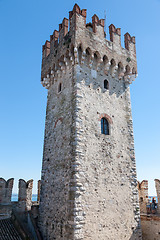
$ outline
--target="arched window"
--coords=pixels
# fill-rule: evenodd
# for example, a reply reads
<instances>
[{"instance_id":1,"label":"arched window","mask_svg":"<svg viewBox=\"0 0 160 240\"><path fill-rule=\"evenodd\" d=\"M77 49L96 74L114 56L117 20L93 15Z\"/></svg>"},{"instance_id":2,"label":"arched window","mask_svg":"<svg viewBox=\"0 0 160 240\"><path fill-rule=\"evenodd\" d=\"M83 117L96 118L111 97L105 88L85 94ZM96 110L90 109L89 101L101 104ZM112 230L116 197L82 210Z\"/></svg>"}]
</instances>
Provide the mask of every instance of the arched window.
<instances>
[{"instance_id":1,"label":"arched window","mask_svg":"<svg viewBox=\"0 0 160 240\"><path fill-rule=\"evenodd\" d=\"M109 82L106 80L104 80L104 89L109 89Z\"/></svg>"},{"instance_id":2,"label":"arched window","mask_svg":"<svg viewBox=\"0 0 160 240\"><path fill-rule=\"evenodd\" d=\"M106 118L102 118L101 121L101 133L107 135L109 135L109 124Z\"/></svg>"},{"instance_id":3,"label":"arched window","mask_svg":"<svg viewBox=\"0 0 160 240\"><path fill-rule=\"evenodd\" d=\"M58 88L58 93L61 92L62 88L62 84L60 82Z\"/></svg>"}]
</instances>

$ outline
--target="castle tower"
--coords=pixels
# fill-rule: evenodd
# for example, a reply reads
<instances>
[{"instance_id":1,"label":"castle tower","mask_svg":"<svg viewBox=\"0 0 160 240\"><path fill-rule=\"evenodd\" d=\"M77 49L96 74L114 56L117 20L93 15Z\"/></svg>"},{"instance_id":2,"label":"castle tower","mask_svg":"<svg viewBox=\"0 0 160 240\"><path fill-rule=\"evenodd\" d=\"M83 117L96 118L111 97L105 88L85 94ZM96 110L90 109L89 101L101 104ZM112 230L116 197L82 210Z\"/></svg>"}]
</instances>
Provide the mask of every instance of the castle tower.
<instances>
[{"instance_id":1,"label":"castle tower","mask_svg":"<svg viewBox=\"0 0 160 240\"><path fill-rule=\"evenodd\" d=\"M137 73L135 42L135 37L131 37L129 33L125 33L125 49L121 45L121 28L116 28L113 24L109 27L110 41L105 38L104 27L104 20L95 15L92 18L92 23L86 24L86 10L82 9L76 4L69 14L69 20L65 18L59 26L59 31L55 30L43 47L43 51L41 81L42 85L48 89L48 95L46 115L44 146L41 187L39 224L44 239L69 240L77 239L92 240L102 239L121 240L141 239L140 220L134 148L134 143L129 86L135 78Z\"/></svg>"}]
</instances>

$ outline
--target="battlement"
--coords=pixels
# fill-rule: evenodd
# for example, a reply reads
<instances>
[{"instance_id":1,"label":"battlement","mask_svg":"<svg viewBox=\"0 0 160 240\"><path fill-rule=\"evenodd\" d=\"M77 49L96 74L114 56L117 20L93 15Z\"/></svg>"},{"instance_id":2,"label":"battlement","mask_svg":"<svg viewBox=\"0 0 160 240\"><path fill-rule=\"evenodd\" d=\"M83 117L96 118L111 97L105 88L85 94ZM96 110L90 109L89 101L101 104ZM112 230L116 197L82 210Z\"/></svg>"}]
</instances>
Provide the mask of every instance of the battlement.
<instances>
[{"instance_id":1,"label":"battlement","mask_svg":"<svg viewBox=\"0 0 160 240\"><path fill-rule=\"evenodd\" d=\"M18 194L18 200L17 202L13 202L11 201L13 185L14 183L14 178L12 178L6 181L5 179L1 178L0 179L0 218L3 218L8 217L11 215L12 209L14 209L18 212L24 213L23 212L31 210L32 204L33 206L32 197L33 179L30 180L26 182L25 180L21 179L19 179L19 183L18 188L19 189ZM37 202L39 202L40 198L40 180L38 181L37 196Z\"/></svg>"},{"instance_id":2,"label":"battlement","mask_svg":"<svg viewBox=\"0 0 160 240\"><path fill-rule=\"evenodd\" d=\"M111 74L112 77L118 76L119 79L125 78L126 85L132 83L137 75L136 51L135 44L135 37L131 37L129 33L124 34L125 45L125 49L121 45L121 29L115 27L112 23L109 27L110 41L106 39L106 34L104 31L104 27L105 23L104 19L100 19L95 13L92 17L92 22L86 24L87 9L83 9L81 10L79 6L75 4L72 11L69 12L69 19L64 18L61 24L59 24L59 30L54 30L53 34L50 37L50 42L48 39L43 46L42 51L42 66L41 81L42 85L48 89L57 79L60 76L70 67L76 65L81 65L86 64L89 68L93 68L96 61L96 66L94 70L98 71L101 68L103 68L106 75Z\"/></svg>"},{"instance_id":3,"label":"battlement","mask_svg":"<svg viewBox=\"0 0 160 240\"><path fill-rule=\"evenodd\" d=\"M140 208L141 212L146 213L147 211L146 204L147 206L148 200L148 181L146 180L141 181L143 182L138 182L138 186L139 198Z\"/></svg>"},{"instance_id":4,"label":"battlement","mask_svg":"<svg viewBox=\"0 0 160 240\"><path fill-rule=\"evenodd\" d=\"M8 205L11 201L12 191L14 180L13 178L9 179L6 181L5 179L1 178L0 179L0 203L8 203Z\"/></svg>"},{"instance_id":5,"label":"battlement","mask_svg":"<svg viewBox=\"0 0 160 240\"><path fill-rule=\"evenodd\" d=\"M159 233L160 225L160 181L159 179L155 179L155 186L157 194L157 199L156 196L151 196L154 198L150 198L148 195L148 181L146 180L141 181L143 182L138 182L139 202L140 207L141 225L143 239L147 239L149 240L156 239L158 240L160 232ZM158 198L158 203L157 201Z\"/></svg>"},{"instance_id":6,"label":"battlement","mask_svg":"<svg viewBox=\"0 0 160 240\"><path fill-rule=\"evenodd\" d=\"M148 180L143 180L142 182L138 182L138 186L139 198L141 213L147 213L147 209L146 207L149 202L148 189ZM159 179L155 179L155 186L157 194L158 203L157 207L157 212L160 213L160 181Z\"/></svg>"},{"instance_id":7,"label":"battlement","mask_svg":"<svg viewBox=\"0 0 160 240\"><path fill-rule=\"evenodd\" d=\"M157 194L158 204L158 212L160 215L160 180L159 179L155 179L155 185Z\"/></svg>"}]
</instances>

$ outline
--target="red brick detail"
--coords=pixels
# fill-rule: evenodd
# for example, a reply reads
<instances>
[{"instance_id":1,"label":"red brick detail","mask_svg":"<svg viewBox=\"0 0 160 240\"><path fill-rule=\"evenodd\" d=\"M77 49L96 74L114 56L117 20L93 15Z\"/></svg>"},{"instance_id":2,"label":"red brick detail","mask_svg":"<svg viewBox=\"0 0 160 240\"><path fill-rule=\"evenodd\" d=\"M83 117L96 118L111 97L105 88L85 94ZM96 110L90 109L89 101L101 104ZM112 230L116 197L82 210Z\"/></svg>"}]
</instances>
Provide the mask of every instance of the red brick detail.
<instances>
[{"instance_id":1,"label":"red brick detail","mask_svg":"<svg viewBox=\"0 0 160 240\"><path fill-rule=\"evenodd\" d=\"M46 44L45 42L46 48L48 48L50 49L50 41L46 40Z\"/></svg>"},{"instance_id":2,"label":"red brick detail","mask_svg":"<svg viewBox=\"0 0 160 240\"><path fill-rule=\"evenodd\" d=\"M68 19L66 18L64 18L62 22L62 26L65 27L65 26L68 27Z\"/></svg>"},{"instance_id":3,"label":"red brick detail","mask_svg":"<svg viewBox=\"0 0 160 240\"><path fill-rule=\"evenodd\" d=\"M79 6L76 4L75 4L73 8L73 14L76 13L81 14L81 10Z\"/></svg>"},{"instance_id":4,"label":"red brick detail","mask_svg":"<svg viewBox=\"0 0 160 240\"><path fill-rule=\"evenodd\" d=\"M110 124L113 124L113 122L111 118L108 114L103 113L102 115L101 113L98 120L101 121L102 118L106 118Z\"/></svg>"},{"instance_id":5,"label":"red brick detail","mask_svg":"<svg viewBox=\"0 0 160 240\"><path fill-rule=\"evenodd\" d=\"M136 43L135 40L135 36L131 37L132 44L133 42L135 44Z\"/></svg>"},{"instance_id":6,"label":"red brick detail","mask_svg":"<svg viewBox=\"0 0 160 240\"><path fill-rule=\"evenodd\" d=\"M58 118L60 119L57 119L55 123L54 128L56 128L56 126L59 120L60 121L62 122L62 118Z\"/></svg>"},{"instance_id":7,"label":"red brick detail","mask_svg":"<svg viewBox=\"0 0 160 240\"><path fill-rule=\"evenodd\" d=\"M131 41L134 45L135 43L135 37L133 36L132 38L128 32L124 35L125 41L125 47L128 51L129 49L129 45Z\"/></svg>"},{"instance_id":8,"label":"red brick detail","mask_svg":"<svg viewBox=\"0 0 160 240\"><path fill-rule=\"evenodd\" d=\"M54 29L53 35L50 35L50 42L53 41L54 41L54 46L57 46L58 45L59 31L55 30Z\"/></svg>"},{"instance_id":9,"label":"red brick detail","mask_svg":"<svg viewBox=\"0 0 160 240\"><path fill-rule=\"evenodd\" d=\"M114 34L116 34L120 36L121 36L121 28L116 28L112 23L109 27L110 38L111 39L109 40L113 42Z\"/></svg>"},{"instance_id":10,"label":"red brick detail","mask_svg":"<svg viewBox=\"0 0 160 240\"><path fill-rule=\"evenodd\" d=\"M99 19L97 15L95 13L92 17L92 23L95 23L93 22L98 23L99 21Z\"/></svg>"},{"instance_id":11,"label":"red brick detail","mask_svg":"<svg viewBox=\"0 0 160 240\"><path fill-rule=\"evenodd\" d=\"M100 21L98 17L95 13L92 17L92 21L93 31L95 34L97 30L97 25L99 25L103 27L104 29L105 21L104 19L100 19Z\"/></svg>"},{"instance_id":12,"label":"red brick detail","mask_svg":"<svg viewBox=\"0 0 160 240\"><path fill-rule=\"evenodd\" d=\"M103 28L105 24L105 20L104 19L100 19L99 22L99 23Z\"/></svg>"},{"instance_id":13,"label":"red brick detail","mask_svg":"<svg viewBox=\"0 0 160 240\"><path fill-rule=\"evenodd\" d=\"M117 28L116 31L116 32L120 37L121 35L121 28Z\"/></svg>"},{"instance_id":14,"label":"red brick detail","mask_svg":"<svg viewBox=\"0 0 160 240\"><path fill-rule=\"evenodd\" d=\"M62 24L59 24L59 32L60 32L62 28Z\"/></svg>"},{"instance_id":15,"label":"red brick detail","mask_svg":"<svg viewBox=\"0 0 160 240\"><path fill-rule=\"evenodd\" d=\"M45 45L43 45L42 49L43 53L45 50L45 57L47 57L50 53L50 41L46 40Z\"/></svg>"},{"instance_id":16,"label":"red brick detail","mask_svg":"<svg viewBox=\"0 0 160 240\"><path fill-rule=\"evenodd\" d=\"M70 20L75 13L79 14L85 18L86 18L87 14L87 9L83 9L81 10L79 6L76 4L75 4L72 11L69 11L69 18Z\"/></svg>"},{"instance_id":17,"label":"red brick detail","mask_svg":"<svg viewBox=\"0 0 160 240\"><path fill-rule=\"evenodd\" d=\"M55 41L58 40L59 36L59 32L56 30L54 30L53 34L53 38Z\"/></svg>"},{"instance_id":18,"label":"red brick detail","mask_svg":"<svg viewBox=\"0 0 160 240\"><path fill-rule=\"evenodd\" d=\"M69 20L66 18L64 18L62 22L62 28L64 31L64 37L68 32L68 24Z\"/></svg>"},{"instance_id":19,"label":"red brick detail","mask_svg":"<svg viewBox=\"0 0 160 240\"><path fill-rule=\"evenodd\" d=\"M81 15L86 18L87 14L87 10L86 9L82 9L81 11Z\"/></svg>"},{"instance_id":20,"label":"red brick detail","mask_svg":"<svg viewBox=\"0 0 160 240\"><path fill-rule=\"evenodd\" d=\"M73 15L73 11L69 11L69 19L71 19Z\"/></svg>"}]
</instances>

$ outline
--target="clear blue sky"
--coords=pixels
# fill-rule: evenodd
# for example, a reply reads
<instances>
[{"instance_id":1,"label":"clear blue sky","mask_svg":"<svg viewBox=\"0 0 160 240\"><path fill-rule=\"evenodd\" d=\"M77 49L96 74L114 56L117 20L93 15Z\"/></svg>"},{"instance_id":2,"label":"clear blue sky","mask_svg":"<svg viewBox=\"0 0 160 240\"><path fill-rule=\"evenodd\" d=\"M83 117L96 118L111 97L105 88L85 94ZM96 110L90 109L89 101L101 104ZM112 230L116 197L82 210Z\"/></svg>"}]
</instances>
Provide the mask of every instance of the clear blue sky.
<instances>
[{"instance_id":1,"label":"clear blue sky","mask_svg":"<svg viewBox=\"0 0 160 240\"><path fill-rule=\"evenodd\" d=\"M25 1L21 0L0 0L0 29L1 33L0 42L0 112L1 116L0 133L0 176L6 179L14 177L16 185L19 178L24 178L25 180L34 179L34 193L35 191L36 182L40 177L43 147L47 90L42 87L40 83L41 59L42 45L59 25L62 21L64 17L68 17L68 13L73 7L75 1L69 0L65 1L41 0L34 1L30 0ZM104 18L104 10L106 10L107 20L107 28L112 22L116 27L120 27L122 31L122 44L123 42L123 35L127 32L136 36L136 42L138 66L138 77L131 87L131 93L136 155L138 178L139 180L148 179L150 182L150 194L154 194L154 184L153 180L160 177L160 79L159 75L160 63L159 59L160 53L160 0L115 0L111 1L101 0L97 1L93 0L86 1L82 0L77 2L81 8L87 8L87 22L91 21L91 17L96 13L100 18Z\"/></svg>"}]
</instances>

